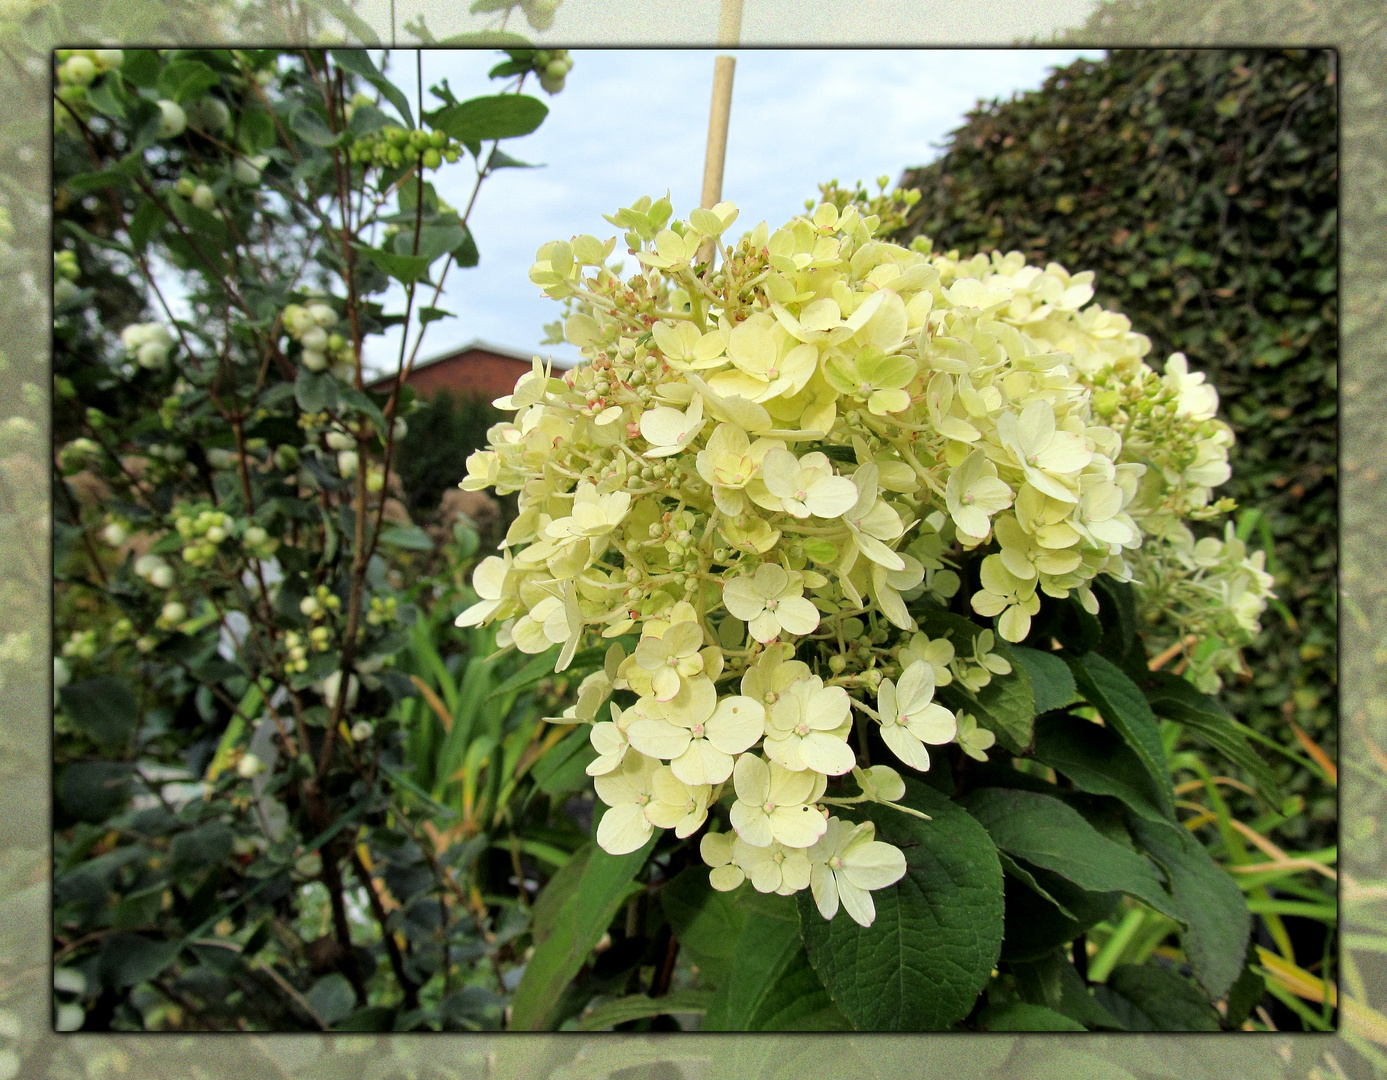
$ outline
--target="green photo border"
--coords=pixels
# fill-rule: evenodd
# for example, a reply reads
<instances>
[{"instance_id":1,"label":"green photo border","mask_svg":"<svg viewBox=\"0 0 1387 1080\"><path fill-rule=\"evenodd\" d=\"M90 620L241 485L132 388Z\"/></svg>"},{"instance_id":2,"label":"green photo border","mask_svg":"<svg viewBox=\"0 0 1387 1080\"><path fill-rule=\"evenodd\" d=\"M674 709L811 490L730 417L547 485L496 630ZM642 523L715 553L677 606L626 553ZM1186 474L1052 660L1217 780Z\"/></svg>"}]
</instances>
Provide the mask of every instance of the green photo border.
<instances>
[{"instance_id":1,"label":"green photo border","mask_svg":"<svg viewBox=\"0 0 1387 1080\"><path fill-rule=\"evenodd\" d=\"M8 681L0 689L0 1077L147 1080L251 1080L561 1078L802 1078L821 1080L1004 1077L1065 1080L1387 1077L1387 957L1363 944L1367 935L1387 930L1387 860L1380 849L1377 808L1387 802L1387 688L1387 536L1376 480L1387 475L1387 364L1387 18L1374 12L1381 0L1156 0L1148 37L1123 39L1079 33L1084 8L1073 0L1033 0L1029 5L976 0L971 18L991 32L950 30L949 11L958 1L747 0L741 43L986 47L1018 44L1102 47L1115 45L1330 46L1338 49L1341 92L1341 604L1340 639L1343 850L1340 865L1345 969L1338 1034L1082 1035L933 1034L771 1035L460 1034L456 1035L56 1035L51 1030L49 882L51 704L48 458L0 447L0 549L0 603L23 605L35 645L26 665L10 660ZM0 0L0 165L1 201L45 221L50 203L48 71L24 60L67 35L90 45L125 26L123 44L175 44L161 32L162 13L178 9L183 26L195 27L199 0ZM5 301L0 329L0 400L38 425L48 446L47 290L51 266L43 235L10 235L3 288L21 291ZM563 0L553 30L534 39L551 44L715 45L720 0ZM401 46L413 45L402 25L422 12L438 37L462 29L466 0L394 0ZM352 39L373 26L388 41L391 0L361 0ZM253 16L275 9L275 0L241 5L244 43L263 39L263 24ZM341 0L314 0L325 11L347 11Z\"/></svg>"}]
</instances>

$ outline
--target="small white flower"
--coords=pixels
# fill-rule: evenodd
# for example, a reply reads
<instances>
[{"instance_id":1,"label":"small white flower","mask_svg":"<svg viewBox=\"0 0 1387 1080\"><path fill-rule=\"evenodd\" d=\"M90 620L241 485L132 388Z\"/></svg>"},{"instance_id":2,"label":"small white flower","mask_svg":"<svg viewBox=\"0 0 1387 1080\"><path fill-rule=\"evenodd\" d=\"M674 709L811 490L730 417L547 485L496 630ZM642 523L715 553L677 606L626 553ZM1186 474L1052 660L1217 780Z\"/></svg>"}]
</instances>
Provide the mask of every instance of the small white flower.
<instances>
[{"instance_id":1,"label":"small white flower","mask_svg":"<svg viewBox=\"0 0 1387 1080\"><path fill-rule=\"evenodd\" d=\"M820 618L818 610L813 603L802 596L803 588L798 574L793 579L779 564L763 563L754 575L735 578L724 585L723 600L730 614L748 623L753 637L762 642L768 642L776 638L782 631L797 635L811 634L819 625Z\"/></svg>"},{"instance_id":2,"label":"small white flower","mask_svg":"<svg viewBox=\"0 0 1387 1080\"><path fill-rule=\"evenodd\" d=\"M883 739L901 761L920 771L927 771L930 763L924 744L944 744L953 739L957 729L954 714L932 700L935 687L932 665L918 660L906 669L898 686L888 679L883 680L878 690L878 708Z\"/></svg>"},{"instance_id":3,"label":"small white flower","mask_svg":"<svg viewBox=\"0 0 1387 1080\"><path fill-rule=\"evenodd\" d=\"M654 796L654 778L659 762L638 753L628 753L617 770L597 776L595 786L597 794L609 808L600 821L596 836L599 846L611 854L625 854L639 849L652 835L652 823L645 813Z\"/></svg>"},{"instance_id":4,"label":"small white flower","mask_svg":"<svg viewBox=\"0 0 1387 1080\"><path fill-rule=\"evenodd\" d=\"M731 821L740 838L755 846L767 848L774 840L792 847L807 848L824 833L826 822L813 805L826 789L826 778L821 774L808 770L793 772L750 753L743 753L737 760L732 774L737 799L730 812Z\"/></svg>"},{"instance_id":5,"label":"small white flower","mask_svg":"<svg viewBox=\"0 0 1387 1080\"><path fill-rule=\"evenodd\" d=\"M811 889L820 913L828 920L834 919L840 903L860 926L870 926L875 918L875 907L869 891L886 887L900 880L906 872L906 862L900 850L887 843L875 840L875 825L869 821L854 826L833 816L828 820L823 836L809 849L808 856L811 863Z\"/></svg>"}]
</instances>

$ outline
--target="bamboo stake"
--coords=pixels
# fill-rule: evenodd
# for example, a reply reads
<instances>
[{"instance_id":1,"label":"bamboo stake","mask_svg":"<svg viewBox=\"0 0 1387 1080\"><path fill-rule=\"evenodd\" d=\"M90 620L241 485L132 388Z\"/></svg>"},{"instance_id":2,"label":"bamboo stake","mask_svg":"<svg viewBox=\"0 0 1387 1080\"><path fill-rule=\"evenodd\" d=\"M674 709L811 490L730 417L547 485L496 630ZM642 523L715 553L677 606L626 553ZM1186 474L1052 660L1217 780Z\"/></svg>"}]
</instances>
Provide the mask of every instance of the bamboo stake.
<instances>
[{"instance_id":1,"label":"bamboo stake","mask_svg":"<svg viewBox=\"0 0 1387 1080\"><path fill-rule=\"evenodd\" d=\"M715 61L713 87L702 190L701 207L709 210L721 200L735 58L728 56L718 56ZM710 239L701 244L697 257L699 263L711 266L716 250L714 241Z\"/></svg>"},{"instance_id":2,"label":"bamboo stake","mask_svg":"<svg viewBox=\"0 0 1387 1080\"><path fill-rule=\"evenodd\" d=\"M708 210L721 200L735 62L734 57L723 55L715 59L709 126L700 206ZM723 46L736 46L739 40L742 14L742 0L723 0L720 16L718 43ZM716 248L710 239L701 246L698 256L700 262L710 265Z\"/></svg>"}]
</instances>

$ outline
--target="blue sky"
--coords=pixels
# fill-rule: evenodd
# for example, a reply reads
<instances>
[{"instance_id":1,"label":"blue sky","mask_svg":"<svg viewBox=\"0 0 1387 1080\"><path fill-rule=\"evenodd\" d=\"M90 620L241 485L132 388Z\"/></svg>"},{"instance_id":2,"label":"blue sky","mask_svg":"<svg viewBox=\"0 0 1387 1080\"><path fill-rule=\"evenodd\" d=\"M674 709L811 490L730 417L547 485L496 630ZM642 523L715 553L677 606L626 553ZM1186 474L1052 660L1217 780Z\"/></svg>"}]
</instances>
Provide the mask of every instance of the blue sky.
<instances>
[{"instance_id":1,"label":"blue sky","mask_svg":"<svg viewBox=\"0 0 1387 1080\"><path fill-rule=\"evenodd\" d=\"M559 317L562 306L542 295L526 276L539 246L549 240L587 232L604 239L619 232L601 218L646 193L656 198L668 190L677 216L699 205L715 54L712 50L576 50L565 90L551 98L534 88L551 112L537 132L502 144L510 155L545 167L500 171L483 184L470 224L482 256L478 268L452 271L440 306L459 316L432 324L418 355L421 360L473 339L571 361L579 355L570 345L541 347L542 325ZM933 161L942 142L979 100L1004 99L1040 84L1049 70L1080 57L1101 57L1096 50L737 50L723 196L741 208L734 235L765 219L775 226L802 210L820 182L835 178L847 183L889 174L894 184L904 168ZM503 84L485 78L499 54L486 51L425 51L423 69L425 89L446 77L459 99L494 92ZM472 168L461 162L436 174L439 195L457 208L465 207L474 179ZM400 51L390 57L391 78L415 97L415 53ZM397 362L398 333L368 343L366 364L378 368Z\"/></svg>"}]
</instances>

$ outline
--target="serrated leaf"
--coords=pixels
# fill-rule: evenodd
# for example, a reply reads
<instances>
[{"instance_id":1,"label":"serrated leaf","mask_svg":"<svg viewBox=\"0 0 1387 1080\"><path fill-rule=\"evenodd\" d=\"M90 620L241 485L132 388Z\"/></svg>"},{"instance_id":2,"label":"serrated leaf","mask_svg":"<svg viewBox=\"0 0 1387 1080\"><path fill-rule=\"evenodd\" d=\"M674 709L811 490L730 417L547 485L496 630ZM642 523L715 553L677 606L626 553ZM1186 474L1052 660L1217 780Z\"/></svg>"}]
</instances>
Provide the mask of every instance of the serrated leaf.
<instances>
[{"instance_id":1,"label":"serrated leaf","mask_svg":"<svg viewBox=\"0 0 1387 1080\"><path fill-rule=\"evenodd\" d=\"M1095 998L1132 1031L1219 1031L1220 1026L1218 1014L1193 983L1173 971L1149 963L1117 965L1109 975L1104 985L1095 989Z\"/></svg>"},{"instance_id":2,"label":"serrated leaf","mask_svg":"<svg viewBox=\"0 0 1387 1080\"><path fill-rule=\"evenodd\" d=\"M1237 980L1244 966L1253 921L1242 891L1229 873L1214 861L1198 838L1181 826L1160 822L1133 820L1131 825L1134 838L1165 871L1175 901L1189 925L1181 931L1181 941L1197 979L1212 998L1222 998Z\"/></svg>"},{"instance_id":3,"label":"serrated leaf","mask_svg":"<svg viewBox=\"0 0 1387 1080\"><path fill-rule=\"evenodd\" d=\"M1182 678L1165 672L1152 672L1147 693L1152 710L1157 714L1182 725L1232 763L1246 772L1262 798L1274 807L1280 807L1283 797L1274 773L1250 745L1243 728L1216 700L1202 693Z\"/></svg>"},{"instance_id":4,"label":"serrated leaf","mask_svg":"<svg viewBox=\"0 0 1387 1080\"><path fill-rule=\"evenodd\" d=\"M1116 797L1137 814L1154 821L1171 821L1162 805L1161 792L1133 750L1113 730L1073 716L1061 715L1041 718L1036 725L1033 759L1052 768L1069 779L1083 792Z\"/></svg>"},{"instance_id":5,"label":"serrated leaf","mask_svg":"<svg viewBox=\"0 0 1387 1080\"><path fill-rule=\"evenodd\" d=\"M1171 918L1183 921L1183 915L1162 887L1154 867L1146 859L1100 833L1075 810L1057 798L1037 792L998 788L985 788L973 792L962 801L969 813L984 827L997 847L1013 857L1052 871L1089 892L1123 892L1138 899Z\"/></svg>"},{"instance_id":6,"label":"serrated leaf","mask_svg":"<svg viewBox=\"0 0 1387 1080\"><path fill-rule=\"evenodd\" d=\"M834 1018L831 1001L807 957L794 900L773 895L755 896L744 883L746 902L752 905L736 938L736 959L707 1009L702 1031L775 1031L802 1030L805 1023L812 1023L820 1029L843 1030L850 1027L845 1017Z\"/></svg>"},{"instance_id":7,"label":"serrated leaf","mask_svg":"<svg viewBox=\"0 0 1387 1080\"><path fill-rule=\"evenodd\" d=\"M63 709L76 725L97 743L108 746L117 746L126 743L134 732L139 716L139 704L133 692L124 682L109 676L100 676L65 685L58 692Z\"/></svg>"},{"instance_id":8,"label":"serrated leaf","mask_svg":"<svg viewBox=\"0 0 1387 1080\"><path fill-rule=\"evenodd\" d=\"M877 838L897 845L906 857L907 875L892 887L871 893L877 915L871 927L861 928L841 911L833 921L823 920L808 890L799 894L802 928L811 962L835 1004L858 1030L942 1030L969 1014L999 957L1003 931L1002 870L995 846L983 828L957 805L918 781L907 779L904 803L933 817L927 822L884 806L868 806L860 816L875 821Z\"/></svg>"},{"instance_id":9,"label":"serrated leaf","mask_svg":"<svg viewBox=\"0 0 1387 1080\"><path fill-rule=\"evenodd\" d=\"M640 870L657 838L658 832L640 849L624 855L611 855L590 842L578 850L536 899L533 932L535 948L512 998L511 1030L552 1030L559 1023L557 1008L565 990L604 933L624 901L633 877ZM552 912L541 921L541 901L552 890L545 906Z\"/></svg>"},{"instance_id":10,"label":"serrated leaf","mask_svg":"<svg viewBox=\"0 0 1387 1080\"><path fill-rule=\"evenodd\" d=\"M1161 805L1167 817L1174 818L1174 798L1169 768L1156 718L1142 691L1110 660L1091 652L1079 657L1069 657L1068 661L1080 692L1098 711L1107 725L1114 729L1136 754L1160 793Z\"/></svg>"},{"instance_id":11,"label":"serrated leaf","mask_svg":"<svg viewBox=\"0 0 1387 1080\"><path fill-rule=\"evenodd\" d=\"M527 135L538 128L548 113L548 108L539 100L528 95L502 94L474 98L444 108L433 114L432 126L460 141L488 141Z\"/></svg>"},{"instance_id":12,"label":"serrated leaf","mask_svg":"<svg viewBox=\"0 0 1387 1080\"><path fill-rule=\"evenodd\" d=\"M1030 679L1034 700L1034 707L1037 715L1064 707L1079 700L1074 679L1065 662L1058 655L1026 647L1011 645L1008 654L1025 669Z\"/></svg>"}]
</instances>

